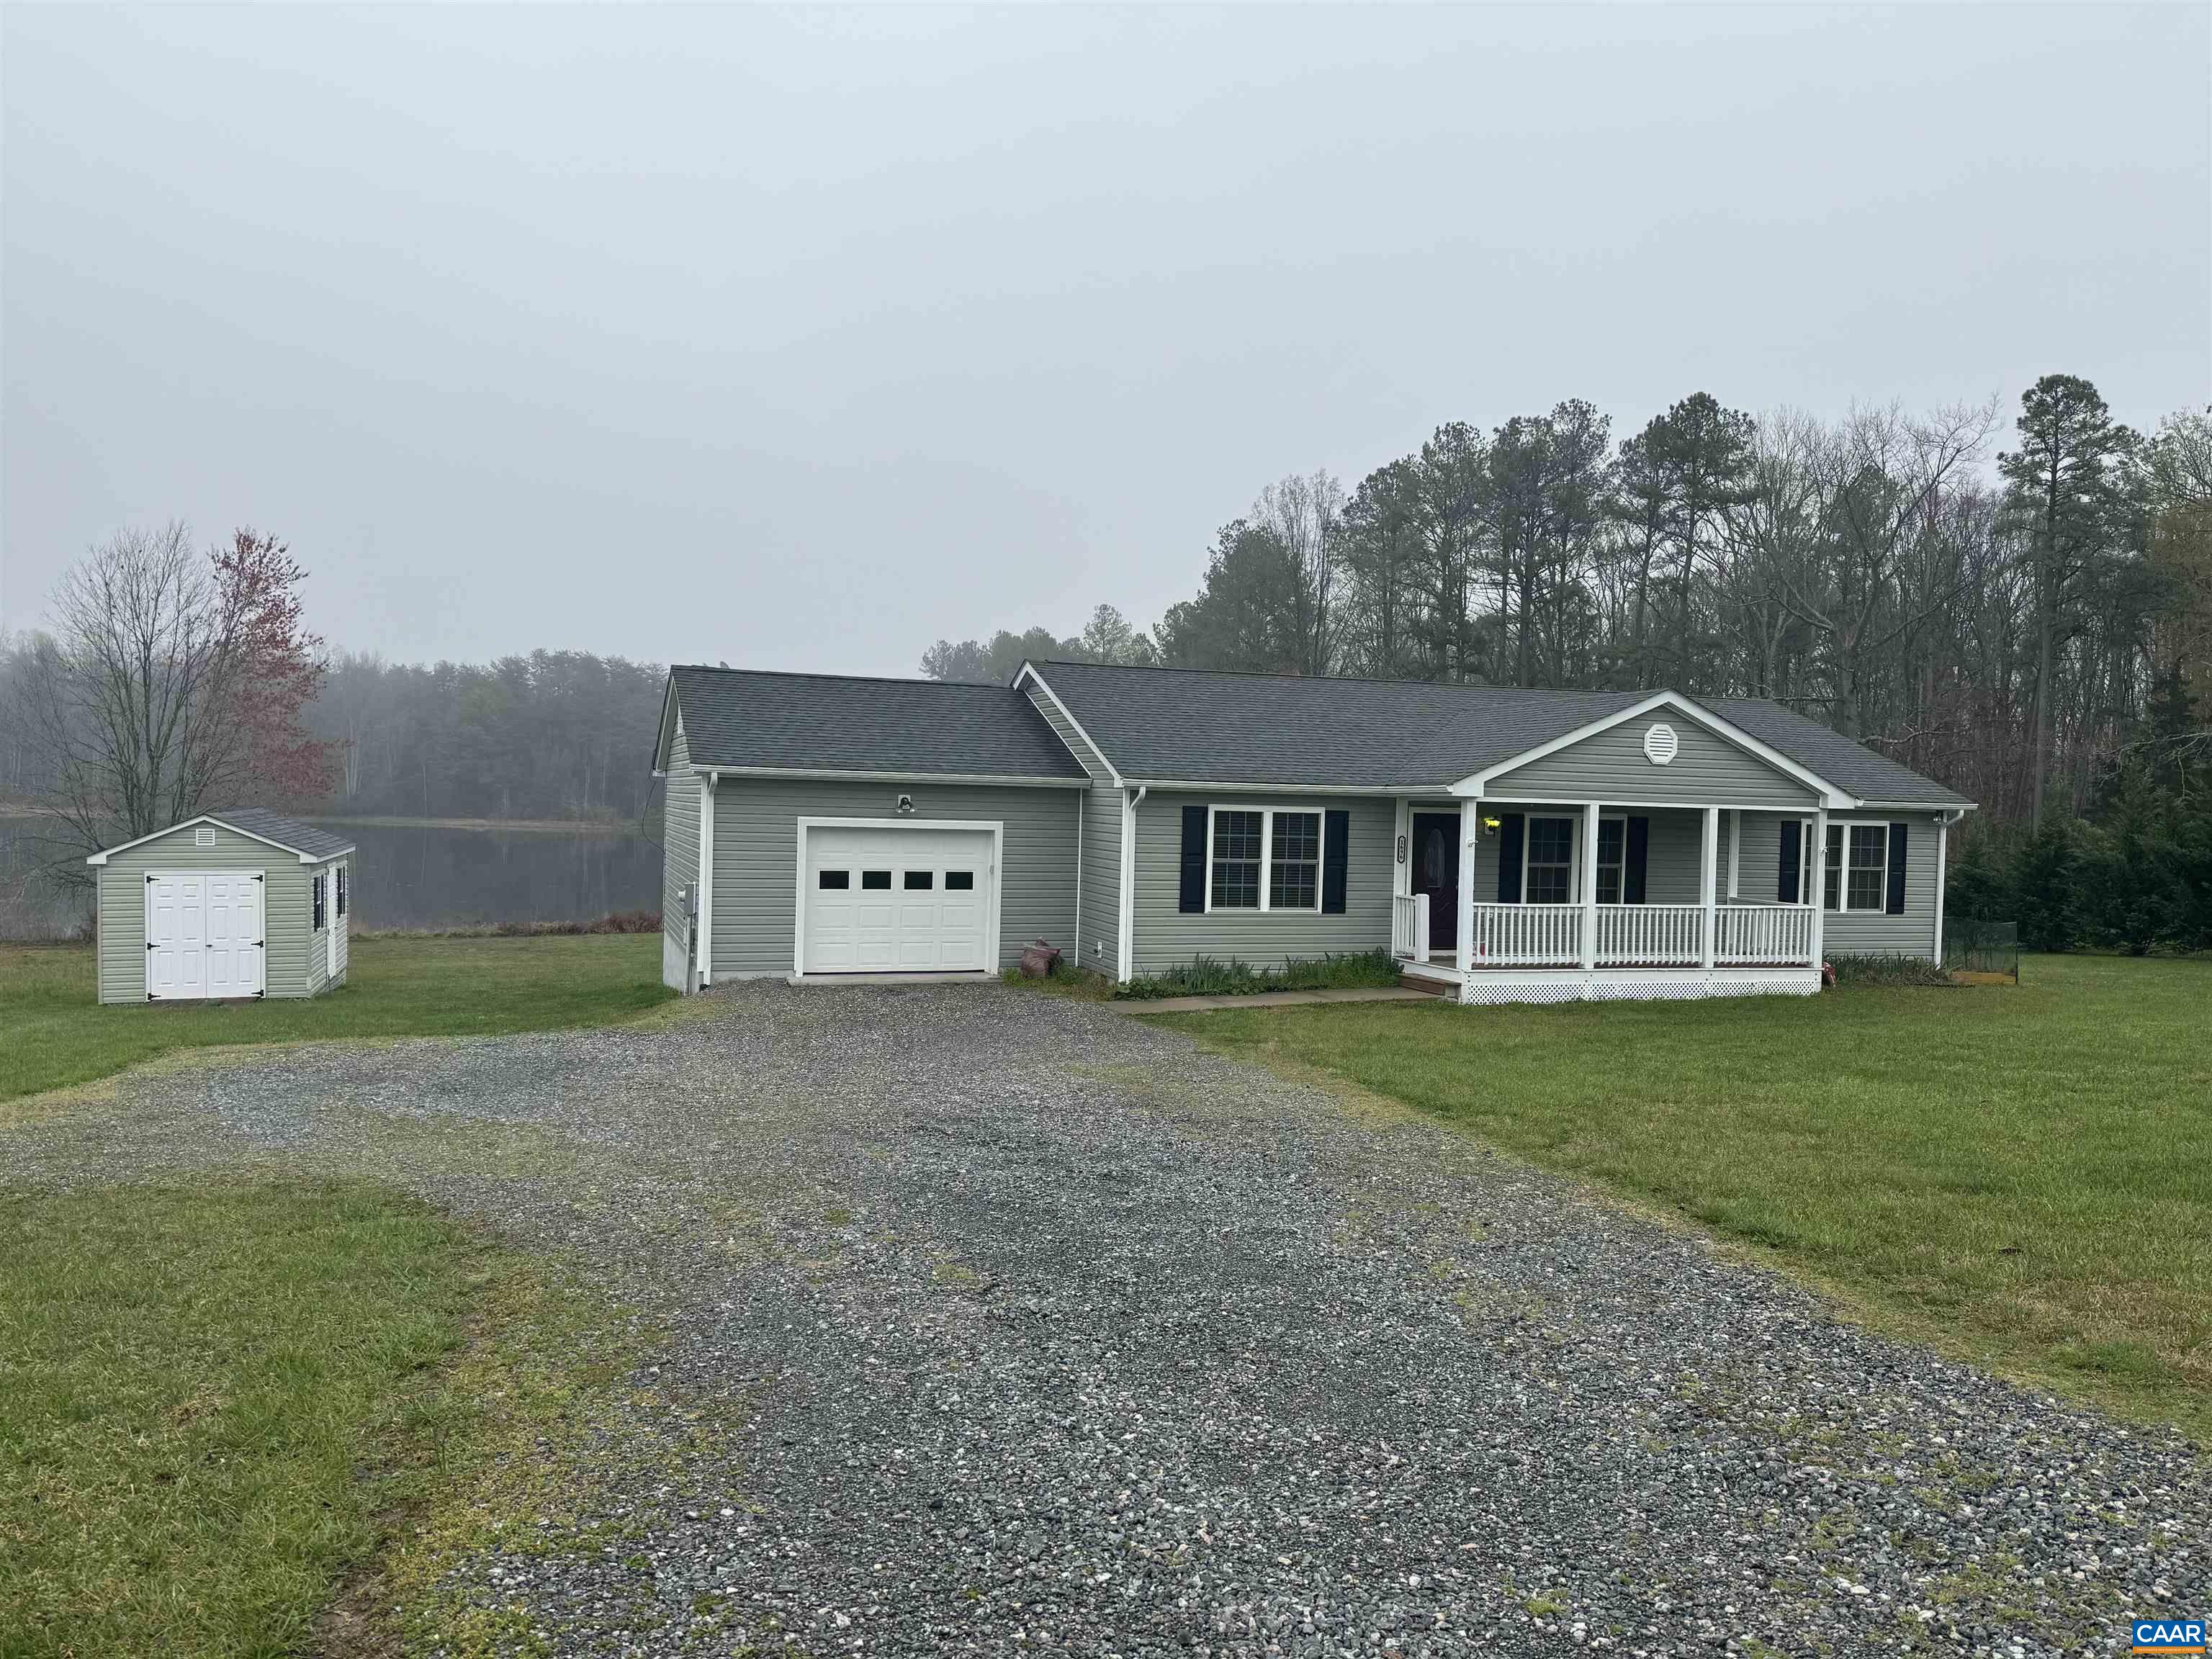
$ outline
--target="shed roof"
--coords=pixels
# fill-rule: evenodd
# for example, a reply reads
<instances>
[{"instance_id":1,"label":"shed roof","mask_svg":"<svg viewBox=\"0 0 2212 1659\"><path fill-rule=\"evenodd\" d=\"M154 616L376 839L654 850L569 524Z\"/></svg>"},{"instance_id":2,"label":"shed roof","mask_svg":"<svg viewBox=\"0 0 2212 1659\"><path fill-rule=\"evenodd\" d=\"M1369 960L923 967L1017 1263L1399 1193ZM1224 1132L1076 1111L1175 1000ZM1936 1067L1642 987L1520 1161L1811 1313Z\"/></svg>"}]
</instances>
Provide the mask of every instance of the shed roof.
<instances>
[{"instance_id":1,"label":"shed roof","mask_svg":"<svg viewBox=\"0 0 2212 1659\"><path fill-rule=\"evenodd\" d=\"M104 865L112 854L201 823L213 823L295 854L304 862L317 862L355 850L355 843L343 836L262 808L241 807L204 812L89 856L88 864Z\"/></svg>"},{"instance_id":2,"label":"shed roof","mask_svg":"<svg viewBox=\"0 0 2212 1659\"><path fill-rule=\"evenodd\" d=\"M867 678L680 665L671 669L671 694L681 715L690 757L694 767L802 772L1012 778L1084 783L1088 776L1025 695L1009 687L920 679Z\"/></svg>"}]
</instances>

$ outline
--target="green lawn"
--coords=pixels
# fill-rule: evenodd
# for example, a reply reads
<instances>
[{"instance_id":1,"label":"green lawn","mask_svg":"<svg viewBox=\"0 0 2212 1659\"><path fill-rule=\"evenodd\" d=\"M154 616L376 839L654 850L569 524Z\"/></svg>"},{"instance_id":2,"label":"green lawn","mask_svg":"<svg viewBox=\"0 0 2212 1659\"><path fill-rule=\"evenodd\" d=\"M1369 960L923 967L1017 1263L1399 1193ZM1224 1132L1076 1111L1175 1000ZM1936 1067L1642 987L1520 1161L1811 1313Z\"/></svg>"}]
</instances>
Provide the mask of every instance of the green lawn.
<instances>
[{"instance_id":1,"label":"green lawn","mask_svg":"<svg viewBox=\"0 0 2212 1659\"><path fill-rule=\"evenodd\" d=\"M0 1198L0 1656L280 1656L300 1651L338 1572L375 1550L393 1507L417 1496L434 1449L478 1409L440 1362L459 1348L498 1279L493 1252L425 1206L367 1185L224 1185L136 1187Z\"/></svg>"},{"instance_id":2,"label":"green lawn","mask_svg":"<svg viewBox=\"0 0 2212 1659\"><path fill-rule=\"evenodd\" d=\"M0 1101L99 1078L173 1050L210 1045L397 1036L488 1034L614 1022L672 997L659 981L659 935L611 934L526 938L355 939L349 948L349 984L319 998L229 1003L101 1006L96 1002L91 948L0 945Z\"/></svg>"},{"instance_id":3,"label":"green lawn","mask_svg":"<svg viewBox=\"0 0 2212 1659\"><path fill-rule=\"evenodd\" d=\"M2029 958L2019 988L1842 989L1816 998L1479 1010L1439 1005L1370 1004L1154 1017L1218 1049L1295 1070L1316 1067L1412 1106L1538 1164L1692 1220L1838 1294L1862 1316L2002 1370L2184 1427L2212 1445L2212 963L2086 957Z\"/></svg>"}]
</instances>

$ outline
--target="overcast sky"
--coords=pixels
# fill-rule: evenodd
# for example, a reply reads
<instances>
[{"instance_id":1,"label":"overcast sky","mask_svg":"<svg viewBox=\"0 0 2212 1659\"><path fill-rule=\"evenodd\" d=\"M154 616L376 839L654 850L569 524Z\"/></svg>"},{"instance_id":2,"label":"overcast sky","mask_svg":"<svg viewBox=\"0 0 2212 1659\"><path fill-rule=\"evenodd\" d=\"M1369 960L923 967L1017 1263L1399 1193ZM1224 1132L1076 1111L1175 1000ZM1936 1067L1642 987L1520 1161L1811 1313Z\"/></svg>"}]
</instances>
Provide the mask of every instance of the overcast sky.
<instances>
[{"instance_id":1,"label":"overcast sky","mask_svg":"<svg viewBox=\"0 0 2212 1659\"><path fill-rule=\"evenodd\" d=\"M2207 5L1857 9L1636 8L782 12L641 7L3 9L0 627L35 623L57 572L118 527L183 517L208 541L245 522L280 532L311 570L310 620L337 645L410 659L483 657L543 645L732 665L906 673L931 640L1041 622L1068 633L1103 599L1142 624L1194 589L1212 533L1274 477L1323 465L1352 483L1451 418L1488 425L1580 395L1628 430L1694 389L1744 408L2004 398L2051 370L2088 375L2132 422L2212 398L2212 15Z\"/></svg>"}]
</instances>

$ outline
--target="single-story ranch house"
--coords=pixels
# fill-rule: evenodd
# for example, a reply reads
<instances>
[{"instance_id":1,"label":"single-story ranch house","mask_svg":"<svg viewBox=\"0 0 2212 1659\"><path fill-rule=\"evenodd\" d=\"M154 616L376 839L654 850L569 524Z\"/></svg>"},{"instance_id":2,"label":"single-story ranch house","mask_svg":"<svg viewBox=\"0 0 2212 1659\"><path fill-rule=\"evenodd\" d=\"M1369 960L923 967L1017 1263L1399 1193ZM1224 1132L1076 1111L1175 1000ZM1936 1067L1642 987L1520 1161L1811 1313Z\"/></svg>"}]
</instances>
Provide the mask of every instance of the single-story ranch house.
<instances>
[{"instance_id":1,"label":"single-story ranch house","mask_svg":"<svg viewBox=\"0 0 2212 1659\"><path fill-rule=\"evenodd\" d=\"M1006 686L675 667L666 685L653 765L666 780L663 976L682 990L743 977L994 974L1041 938L1084 967L1126 981L1205 955L1256 963L1389 947L1409 977L1472 1003L1814 992L1824 952L1940 956L1947 831L1972 802L1775 702L1650 692L1579 691L1279 677L1037 660Z\"/></svg>"}]
</instances>

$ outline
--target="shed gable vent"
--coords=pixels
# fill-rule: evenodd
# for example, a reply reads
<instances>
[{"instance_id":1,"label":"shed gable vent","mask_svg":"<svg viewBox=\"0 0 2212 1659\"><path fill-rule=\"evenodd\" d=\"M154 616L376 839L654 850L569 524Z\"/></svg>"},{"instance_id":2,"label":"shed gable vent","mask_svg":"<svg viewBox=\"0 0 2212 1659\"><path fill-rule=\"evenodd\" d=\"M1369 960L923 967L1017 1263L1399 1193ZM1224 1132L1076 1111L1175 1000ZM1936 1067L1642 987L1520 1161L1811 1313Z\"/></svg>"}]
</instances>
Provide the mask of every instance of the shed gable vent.
<instances>
[{"instance_id":1,"label":"shed gable vent","mask_svg":"<svg viewBox=\"0 0 2212 1659\"><path fill-rule=\"evenodd\" d=\"M1662 722L1652 725L1648 730L1643 741L1643 750L1648 760L1655 765L1662 766L1668 764L1676 755L1678 745L1677 735L1670 725Z\"/></svg>"},{"instance_id":2,"label":"shed gable vent","mask_svg":"<svg viewBox=\"0 0 2212 1659\"><path fill-rule=\"evenodd\" d=\"M216 844L216 835L213 827L202 826L196 829L194 836L195 847L211 848Z\"/></svg>"}]
</instances>

